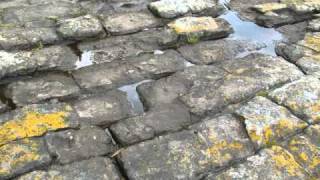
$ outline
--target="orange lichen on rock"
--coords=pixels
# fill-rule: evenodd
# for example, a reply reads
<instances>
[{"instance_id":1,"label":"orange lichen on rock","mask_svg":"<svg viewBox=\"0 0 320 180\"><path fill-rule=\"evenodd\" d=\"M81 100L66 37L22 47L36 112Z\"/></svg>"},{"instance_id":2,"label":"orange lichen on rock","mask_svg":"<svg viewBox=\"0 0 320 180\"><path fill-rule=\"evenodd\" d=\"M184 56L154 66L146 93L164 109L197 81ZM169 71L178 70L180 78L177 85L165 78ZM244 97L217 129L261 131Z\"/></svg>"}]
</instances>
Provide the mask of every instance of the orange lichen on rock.
<instances>
[{"instance_id":1,"label":"orange lichen on rock","mask_svg":"<svg viewBox=\"0 0 320 180\"><path fill-rule=\"evenodd\" d=\"M65 120L68 116L69 112L61 111L59 112L47 113L47 114L36 112L26 112L23 118L19 119L10 120L0 126L0 145L3 145L11 141L15 140L29 137L40 136L44 134L48 131L56 130L69 127Z\"/></svg>"}]
</instances>

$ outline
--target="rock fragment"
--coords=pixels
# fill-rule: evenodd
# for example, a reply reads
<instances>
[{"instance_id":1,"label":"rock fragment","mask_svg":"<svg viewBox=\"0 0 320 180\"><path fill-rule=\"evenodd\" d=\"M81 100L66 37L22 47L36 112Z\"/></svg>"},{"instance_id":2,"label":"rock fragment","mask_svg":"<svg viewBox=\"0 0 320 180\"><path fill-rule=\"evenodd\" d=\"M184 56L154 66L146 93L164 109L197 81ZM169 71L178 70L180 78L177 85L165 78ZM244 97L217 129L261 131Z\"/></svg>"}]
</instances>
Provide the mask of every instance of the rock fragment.
<instances>
[{"instance_id":1,"label":"rock fragment","mask_svg":"<svg viewBox=\"0 0 320 180\"><path fill-rule=\"evenodd\" d=\"M70 48L63 46L53 46L41 49L34 51L28 51L12 52L0 51L0 79L8 76L25 75L37 71L53 70L62 71L68 71L74 69L78 58L72 51Z\"/></svg>"},{"instance_id":2,"label":"rock fragment","mask_svg":"<svg viewBox=\"0 0 320 180\"><path fill-rule=\"evenodd\" d=\"M83 125L88 125L107 126L113 123L122 119L126 119L132 115L132 110L126 97L125 93L118 91L110 91L104 94L98 94L86 97L81 98L73 103L73 107L79 116L80 122Z\"/></svg>"},{"instance_id":3,"label":"rock fragment","mask_svg":"<svg viewBox=\"0 0 320 180\"><path fill-rule=\"evenodd\" d=\"M28 104L34 104L42 101L51 99L56 98L60 99L75 96L80 90L76 83L75 83L71 77L58 73L52 73L50 74L40 75L30 79L17 81L9 84L5 89L5 96L13 101L16 105L21 106Z\"/></svg>"},{"instance_id":4,"label":"rock fragment","mask_svg":"<svg viewBox=\"0 0 320 180\"><path fill-rule=\"evenodd\" d=\"M69 130L57 132L50 133L46 135L46 142L48 146L49 151L52 156L57 157L57 162L61 164L65 164L70 163L76 161L87 159L93 157L106 155L114 151L116 148L111 136L107 132L102 129L95 127L86 127L79 130Z\"/></svg>"},{"instance_id":5,"label":"rock fragment","mask_svg":"<svg viewBox=\"0 0 320 180\"><path fill-rule=\"evenodd\" d=\"M62 20L59 24L57 31L64 39L71 40L81 40L85 39L94 38L104 37L105 33L103 28L98 18L95 17L91 15L84 15L86 16L82 16L70 19Z\"/></svg>"},{"instance_id":6,"label":"rock fragment","mask_svg":"<svg viewBox=\"0 0 320 180\"><path fill-rule=\"evenodd\" d=\"M275 145L279 145L282 141L300 131L307 126L307 124L293 115L285 108L280 106L261 96L257 96L246 104L236 111L239 116L243 117L244 122L249 136L258 149L266 146Z\"/></svg>"}]
</instances>

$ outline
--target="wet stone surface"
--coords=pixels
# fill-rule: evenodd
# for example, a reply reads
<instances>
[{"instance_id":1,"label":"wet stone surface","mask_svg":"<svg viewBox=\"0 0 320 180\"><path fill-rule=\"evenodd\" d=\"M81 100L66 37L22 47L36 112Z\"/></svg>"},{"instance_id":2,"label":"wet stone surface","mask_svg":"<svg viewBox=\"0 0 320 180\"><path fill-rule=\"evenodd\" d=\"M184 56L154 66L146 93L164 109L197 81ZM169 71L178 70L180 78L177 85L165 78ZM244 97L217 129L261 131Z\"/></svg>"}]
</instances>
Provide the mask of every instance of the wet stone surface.
<instances>
[{"instance_id":1,"label":"wet stone surface","mask_svg":"<svg viewBox=\"0 0 320 180\"><path fill-rule=\"evenodd\" d=\"M262 180L320 179L320 162L320 113L320 29L319 19L320 7L319 0L73 0L1 0L0 5L0 179L37 180L101 180L165 180L236 179Z\"/></svg>"}]
</instances>

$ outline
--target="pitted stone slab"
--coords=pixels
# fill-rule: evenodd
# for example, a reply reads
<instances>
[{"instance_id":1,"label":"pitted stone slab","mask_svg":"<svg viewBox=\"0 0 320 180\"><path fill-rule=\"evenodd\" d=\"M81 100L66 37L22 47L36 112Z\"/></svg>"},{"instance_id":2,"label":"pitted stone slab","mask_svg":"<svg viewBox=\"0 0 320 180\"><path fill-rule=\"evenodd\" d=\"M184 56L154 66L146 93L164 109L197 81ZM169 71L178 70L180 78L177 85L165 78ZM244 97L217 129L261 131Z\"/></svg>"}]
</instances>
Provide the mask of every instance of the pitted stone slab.
<instances>
[{"instance_id":1,"label":"pitted stone slab","mask_svg":"<svg viewBox=\"0 0 320 180\"><path fill-rule=\"evenodd\" d=\"M71 179L82 180L119 180L123 179L120 173L115 164L111 159L107 158L98 157L94 158L77 162L63 166L53 166L47 171L34 171L24 175L17 178L17 180L33 180L37 179L50 180L54 180L58 179L67 180Z\"/></svg>"},{"instance_id":2,"label":"pitted stone slab","mask_svg":"<svg viewBox=\"0 0 320 180\"><path fill-rule=\"evenodd\" d=\"M8 50L19 49L25 49L39 46L49 44L54 44L60 41L61 40L54 29L52 28L5 28L0 30L0 49Z\"/></svg>"},{"instance_id":3,"label":"pitted stone slab","mask_svg":"<svg viewBox=\"0 0 320 180\"><path fill-rule=\"evenodd\" d=\"M13 101L16 105L21 106L28 104L34 104L45 100L52 99L56 98L61 99L73 96L79 93L80 89L71 77L58 73L52 73L48 74L42 74L37 76L30 79L18 81L11 83L5 88L5 96Z\"/></svg>"},{"instance_id":4,"label":"pitted stone slab","mask_svg":"<svg viewBox=\"0 0 320 180\"><path fill-rule=\"evenodd\" d=\"M120 53L124 56L128 56L127 54L133 55L137 55L144 52L149 52L170 47L176 45L178 41L178 36L170 30L162 28L157 28L141 32L123 36L118 36L104 39L96 41L80 43L78 47L82 51L97 49L108 49L110 48L115 49L115 47L119 47L121 49Z\"/></svg>"},{"instance_id":5,"label":"pitted stone slab","mask_svg":"<svg viewBox=\"0 0 320 180\"><path fill-rule=\"evenodd\" d=\"M185 58L192 63L196 64L205 65L220 63L222 63L225 61L231 60L242 57L249 54L257 51L265 47L265 45L261 43L254 42L254 43L241 40L236 40L222 39L224 40L207 41L198 43L194 45L181 46L178 50L183 56Z\"/></svg>"},{"instance_id":6,"label":"pitted stone slab","mask_svg":"<svg viewBox=\"0 0 320 180\"><path fill-rule=\"evenodd\" d=\"M278 146L273 146L269 149L265 149L258 153L260 154L248 158L246 162L230 169L213 178L218 180L231 179L241 179L254 180L258 179L267 180L290 179L306 179L310 178L304 170L295 160L292 154L291 154L286 150Z\"/></svg>"},{"instance_id":7,"label":"pitted stone slab","mask_svg":"<svg viewBox=\"0 0 320 180\"><path fill-rule=\"evenodd\" d=\"M42 167L47 165L51 162L51 158L42 139L23 139L0 146L0 179L10 179L10 178L30 171L34 169Z\"/></svg>"},{"instance_id":8,"label":"pitted stone slab","mask_svg":"<svg viewBox=\"0 0 320 180\"><path fill-rule=\"evenodd\" d=\"M115 62L100 64L95 65L87 67L74 71L73 75L75 79L82 89L101 89L106 90L119 87L124 85L131 84L147 79L157 79L171 74L179 70L183 70L185 66L185 62L183 58L173 51L169 51L168 53L162 54L142 54L136 57L131 58L121 62Z\"/></svg>"},{"instance_id":9,"label":"pitted stone slab","mask_svg":"<svg viewBox=\"0 0 320 180\"><path fill-rule=\"evenodd\" d=\"M125 145L130 144L136 143L145 140L150 139L159 134L167 132L172 132L177 131L191 124L191 120L190 115L186 108L179 104L168 104L168 105L154 109L152 109L141 116L130 118L120 121L116 124L111 126L110 129L113 133L118 141Z\"/></svg>"},{"instance_id":10,"label":"pitted stone slab","mask_svg":"<svg viewBox=\"0 0 320 180\"><path fill-rule=\"evenodd\" d=\"M199 14L204 14L208 15L217 16L223 11L223 7L217 4L217 1L211 0L160 0L155 2L151 2L149 5L149 9L155 14L161 17L166 18L173 18L175 17L184 15L188 13Z\"/></svg>"},{"instance_id":11,"label":"pitted stone slab","mask_svg":"<svg viewBox=\"0 0 320 180\"><path fill-rule=\"evenodd\" d=\"M57 30L57 31L63 38L71 40L81 40L91 38L100 38L105 36L105 33L103 27L100 22L99 19L91 15L84 15L86 16L82 16L70 19L59 21L59 26Z\"/></svg>"},{"instance_id":12,"label":"pitted stone slab","mask_svg":"<svg viewBox=\"0 0 320 180\"><path fill-rule=\"evenodd\" d=\"M183 17L173 21L168 24L168 28L172 29L173 32L177 34L182 41L186 41L188 43L196 43L201 40L206 40L223 38L226 37L234 31L228 22L222 19L215 18L209 17Z\"/></svg>"},{"instance_id":13,"label":"pitted stone slab","mask_svg":"<svg viewBox=\"0 0 320 180\"><path fill-rule=\"evenodd\" d=\"M298 116L310 123L316 123L320 122L320 81L317 77L307 76L296 81L292 82L272 91L269 95L273 99L278 103L287 107Z\"/></svg>"},{"instance_id":14,"label":"pitted stone slab","mask_svg":"<svg viewBox=\"0 0 320 180\"><path fill-rule=\"evenodd\" d=\"M0 78L7 76L23 75L37 71L51 70L66 71L73 70L78 59L76 55L72 52L70 48L63 46L52 46L50 47L32 51L8 52L4 51L0 51Z\"/></svg>"},{"instance_id":15,"label":"pitted stone slab","mask_svg":"<svg viewBox=\"0 0 320 180\"><path fill-rule=\"evenodd\" d=\"M297 161L301 164L303 168L311 174L315 179L320 178L320 149L319 151L320 143L320 126L318 125L314 125L307 129L306 130L306 134L304 135L299 135L292 138L289 142L287 146L288 150L292 153Z\"/></svg>"},{"instance_id":16,"label":"pitted stone slab","mask_svg":"<svg viewBox=\"0 0 320 180\"><path fill-rule=\"evenodd\" d=\"M11 24L23 27L50 27L55 26L56 22L61 19L67 18L71 18L79 16L85 13L80 5L70 2L66 2L60 1L59 3L55 3L51 1L46 1L48 2L43 2L38 4L34 4L29 6L20 6L10 7L3 9L1 14L2 16L3 23Z\"/></svg>"},{"instance_id":17,"label":"pitted stone slab","mask_svg":"<svg viewBox=\"0 0 320 180\"><path fill-rule=\"evenodd\" d=\"M221 79L215 79L211 81L200 81L192 86L186 94L180 97L180 98L190 109L192 113L202 116L208 113L215 113L230 104L238 103L252 96L258 92L277 85L297 79L304 74L297 68L297 67L281 58L257 54L253 54L233 61L226 61L226 63L222 64L220 68L224 70L227 74Z\"/></svg>"},{"instance_id":18,"label":"pitted stone slab","mask_svg":"<svg viewBox=\"0 0 320 180\"><path fill-rule=\"evenodd\" d=\"M206 83L212 81L216 81L223 78L227 74L224 71L214 66L193 66L185 69L184 71L175 73L174 75L152 82L145 83L141 85L139 85L137 89L144 104L147 108L151 108L157 106L161 106L172 103L174 101L179 97L187 93L193 85L201 82Z\"/></svg>"},{"instance_id":19,"label":"pitted stone slab","mask_svg":"<svg viewBox=\"0 0 320 180\"><path fill-rule=\"evenodd\" d=\"M87 159L93 157L106 155L112 152L116 149L115 145L113 142L112 138L109 133L100 128L94 127L86 127L79 130L69 130L57 132L50 133L46 135L46 141L49 151L52 156L57 157L57 161L61 164L65 164L70 163L76 161Z\"/></svg>"},{"instance_id":20,"label":"pitted stone slab","mask_svg":"<svg viewBox=\"0 0 320 180\"><path fill-rule=\"evenodd\" d=\"M56 104L36 104L23 107L24 108L14 110L0 115L0 145L4 145L11 141L30 137L41 136L49 131L53 131L61 129L70 128L74 128L78 126L78 117L72 107L66 104L62 103Z\"/></svg>"},{"instance_id":21,"label":"pitted stone slab","mask_svg":"<svg viewBox=\"0 0 320 180\"><path fill-rule=\"evenodd\" d=\"M257 96L235 112L242 117L244 122L246 126L247 131L252 141L253 141L257 148L278 144L280 144L284 139L293 135L307 126L307 124L293 115L285 108L276 104L265 98L260 96Z\"/></svg>"},{"instance_id":22,"label":"pitted stone slab","mask_svg":"<svg viewBox=\"0 0 320 180\"><path fill-rule=\"evenodd\" d=\"M73 103L73 107L79 116L80 123L83 125L93 125L104 126L109 125L113 123L122 119L126 119L132 115L132 110L130 106L125 93L118 91L110 91L106 93L93 95L86 97L81 98Z\"/></svg>"},{"instance_id":23,"label":"pitted stone slab","mask_svg":"<svg viewBox=\"0 0 320 180\"><path fill-rule=\"evenodd\" d=\"M152 28L157 27L161 25L161 20L153 16L152 14L144 12L130 12L126 13L119 13L111 15L105 16L107 17L102 17L103 19L103 24L107 31L111 33L113 35L121 35L133 33L143 30L147 28Z\"/></svg>"},{"instance_id":24,"label":"pitted stone slab","mask_svg":"<svg viewBox=\"0 0 320 180\"><path fill-rule=\"evenodd\" d=\"M160 176L163 179L195 179L200 174L210 169L211 170L228 165L232 161L243 158L253 153L251 144L244 132L240 122L230 115L227 115L216 118L208 118L203 122L196 125L190 130L167 135L129 147L121 151L119 158L130 179L159 179Z\"/></svg>"}]
</instances>

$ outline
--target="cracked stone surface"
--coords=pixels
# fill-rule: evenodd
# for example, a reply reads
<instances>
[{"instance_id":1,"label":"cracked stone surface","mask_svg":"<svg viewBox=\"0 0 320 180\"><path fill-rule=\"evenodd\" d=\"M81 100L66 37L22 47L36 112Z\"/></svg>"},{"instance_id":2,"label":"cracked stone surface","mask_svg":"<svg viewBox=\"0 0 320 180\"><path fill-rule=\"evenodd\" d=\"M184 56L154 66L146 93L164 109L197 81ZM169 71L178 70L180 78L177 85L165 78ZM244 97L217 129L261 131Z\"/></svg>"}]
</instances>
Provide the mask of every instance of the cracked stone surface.
<instances>
[{"instance_id":1,"label":"cracked stone surface","mask_svg":"<svg viewBox=\"0 0 320 180\"><path fill-rule=\"evenodd\" d=\"M192 179L196 178L198 174L205 172L209 168L219 168L237 159L246 157L252 153L252 146L250 146L250 142L242 130L242 127L239 121L230 115L228 115L215 118L208 118L202 123L196 125L190 130L164 136L132 146L123 150L120 154L120 159L130 179L152 179L156 176L166 179ZM144 163L138 163L142 161Z\"/></svg>"},{"instance_id":2,"label":"cracked stone surface","mask_svg":"<svg viewBox=\"0 0 320 180\"><path fill-rule=\"evenodd\" d=\"M75 110L79 116L80 123L84 125L91 125L102 126L109 125L119 120L128 118L128 117L132 116L132 109L130 106L125 93L118 91L110 91L104 94L98 94L86 96L86 95L77 100L72 103Z\"/></svg>"},{"instance_id":3,"label":"cracked stone surface","mask_svg":"<svg viewBox=\"0 0 320 180\"><path fill-rule=\"evenodd\" d=\"M7 180L124 180L165 180L236 179L263 180L320 179L320 107L320 27L319 20L320 0L79 0L0 0L0 180Z\"/></svg>"},{"instance_id":4,"label":"cracked stone surface","mask_svg":"<svg viewBox=\"0 0 320 180\"><path fill-rule=\"evenodd\" d=\"M69 130L58 132L49 133L45 137L49 152L55 157L57 157L56 161L62 164L66 164L72 162L90 158L90 157L101 156L113 152L116 148L113 143L112 137L107 132L102 129L95 127L86 127L79 130Z\"/></svg>"},{"instance_id":5,"label":"cracked stone surface","mask_svg":"<svg viewBox=\"0 0 320 180\"><path fill-rule=\"evenodd\" d=\"M241 116L243 119L249 136L256 146L256 147L260 148L264 146L269 146L275 144L279 144L281 140L285 139L306 127L307 127L307 123L299 119L293 115L285 108L278 105L263 97L259 96L253 99L236 111L237 115Z\"/></svg>"}]
</instances>

